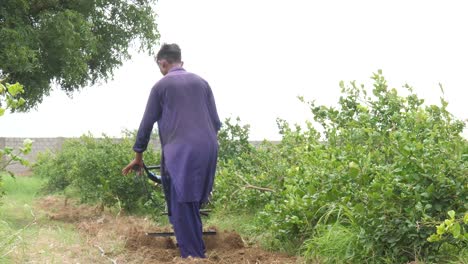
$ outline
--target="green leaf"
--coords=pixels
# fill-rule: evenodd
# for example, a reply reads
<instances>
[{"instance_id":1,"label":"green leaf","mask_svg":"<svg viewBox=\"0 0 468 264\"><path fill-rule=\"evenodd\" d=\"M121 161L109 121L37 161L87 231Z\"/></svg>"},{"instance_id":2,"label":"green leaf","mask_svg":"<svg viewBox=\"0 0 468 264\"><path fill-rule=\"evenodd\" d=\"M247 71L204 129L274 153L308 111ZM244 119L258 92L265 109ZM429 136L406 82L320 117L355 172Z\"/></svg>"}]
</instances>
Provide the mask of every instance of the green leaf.
<instances>
[{"instance_id":1,"label":"green leaf","mask_svg":"<svg viewBox=\"0 0 468 264\"><path fill-rule=\"evenodd\" d=\"M465 213L463 220L464 223L467 224L468 224L468 213Z\"/></svg>"},{"instance_id":2,"label":"green leaf","mask_svg":"<svg viewBox=\"0 0 468 264\"><path fill-rule=\"evenodd\" d=\"M5 109L0 107L0 116L3 116L5 112Z\"/></svg>"},{"instance_id":3,"label":"green leaf","mask_svg":"<svg viewBox=\"0 0 468 264\"><path fill-rule=\"evenodd\" d=\"M17 105L17 106L21 106L24 105L26 101L24 100L26 99L20 98L19 99Z\"/></svg>"},{"instance_id":4,"label":"green leaf","mask_svg":"<svg viewBox=\"0 0 468 264\"><path fill-rule=\"evenodd\" d=\"M17 83L11 85L7 84L8 92L13 96L15 96L20 93L24 92L23 87L21 84Z\"/></svg>"},{"instance_id":5,"label":"green leaf","mask_svg":"<svg viewBox=\"0 0 468 264\"><path fill-rule=\"evenodd\" d=\"M423 207L421 202L417 202L416 206L415 207L417 211L423 211Z\"/></svg>"},{"instance_id":6,"label":"green leaf","mask_svg":"<svg viewBox=\"0 0 468 264\"><path fill-rule=\"evenodd\" d=\"M454 219L448 219L444 220L444 224L448 227L446 229L452 226L454 222Z\"/></svg>"},{"instance_id":7,"label":"green leaf","mask_svg":"<svg viewBox=\"0 0 468 264\"><path fill-rule=\"evenodd\" d=\"M359 170L359 165L354 162L350 162L349 165L349 170L350 176L355 177L359 174L360 168Z\"/></svg>"},{"instance_id":8,"label":"green leaf","mask_svg":"<svg viewBox=\"0 0 468 264\"><path fill-rule=\"evenodd\" d=\"M6 90L5 86L1 83L0 84L0 95L2 95Z\"/></svg>"},{"instance_id":9,"label":"green leaf","mask_svg":"<svg viewBox=\"0 0 468 264\"><path fill-rule=\"evenodd\" d=\"M435 242L440 241L441 237L439 235L433 234L431 236L427 238L427 241L430 242Z\"/></svg>"},{"instance_id":10,"label":"green leaf","mask_svg":"<svg viewBox=\"0 0 468 264\"><path fill-rule=\"evenodd\" d=\"M452 220L453 219L455 218L455 211L451 210L448 212L448 214Z\"/></svg>"},{"instance_id":11,"label":"green leaf","mask_svg":"<svg viewBox=\"0 0 468 264\"><path fill-rule=\"evenodd\" d=\"M339 87L342 89L346 88L345 87L344 81L342 79L339 83Z\"/></svg>"},{"instance_id":12,"label":"green leaf","mask_svg":"<svg viewBox=\"0 0 468 264\"><path fill-rule=\"evenodd\" d=\"M10 155L12 153L13 149L14 148L9 147L5 147L3 150L4 154L6 155Z\"/></svg>"},{"instance_id":13,"label":"green leaf","mask_svg":"<svg viewBox=\"0 0 468 264\"><path fill-rule=\"evenodd\" d=\"M452 230L452 236L453 234L454 238L458 238L460 235L461 231L461 227L459 223L455 223L453 226L451 232Z\"/></svg>"},{"instance_id":14,"label":"green leaf","mask_svg":"<svg viewBox=\"0 0 468 264\"><path fill-rule=\"evenodd\" d=\"M436 233L439 235L441 235L445 233L445 224L443 223L441 224L438 226L437 225L437 229Z\"/></svg>"}]
</instances>

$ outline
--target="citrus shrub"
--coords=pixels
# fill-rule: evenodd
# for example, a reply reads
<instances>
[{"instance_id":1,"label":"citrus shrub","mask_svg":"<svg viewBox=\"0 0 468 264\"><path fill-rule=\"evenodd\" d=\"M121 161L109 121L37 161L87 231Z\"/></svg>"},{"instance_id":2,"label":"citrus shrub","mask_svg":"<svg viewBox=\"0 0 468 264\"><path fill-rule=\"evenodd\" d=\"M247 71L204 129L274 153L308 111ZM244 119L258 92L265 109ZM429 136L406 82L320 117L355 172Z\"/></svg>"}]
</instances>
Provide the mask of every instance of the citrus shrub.
<instances>
[{"instance_id":1,"label":"citrus shrub","mask_svg":"<svg viewBox=\"0 0 468 264\"><path fill-rule=\"evenodd\" d=\"M331 226L338 224L355 232L354 248L359 250L352 253L346 261L376 263L388 262L403 263L419 258L437 262L439 245L426 241L433 232L432 222L443 220L447 210L466 211L468 206L468 191L467 187L468 169L466 155L467 141L460 135L465 125L447 111L447 102L441 99L441 105L425 106L423 101L406 85L408 95L402 96L394 89L389 89L385 78L378 72L372 76L374 83L371 95L366 89L353 83L349 87L341 83L342 93L336 108L309 103L315 122L322 126L324 133L319 133L310 124L307 131L284 129L283 143L289 144L290 167L286 174L281 192L274 196L260 216L263 228L274 234L278 244L294 242L298 245L317 242L316 236L324 234L322 225ZM313 247L306 247L310 258L320 255Z\"/></svg>"},{"instance_id":2,"label":"citrus shrub","mask_svg":"<svg viewBox=\"0 0 468 264\"><path fill-rule=\"evenodd\" d=\"M261 209L271 198L277 190L275 189L281 185L284 169L283 167L274 157L279 155L277 147L272 143L265 141L256 146L252 145L249 141L249 125L243 125L239 117L234 121L228 118L224 122L218 135L219 147L219 156L213 196L214 206L219 209L222 208L232 212L238 210L247 210L253 212L260 208Z\"/></svg>"},{"instance_id":3,"label":"citrus shrub","mask_svg":"<svg viewBox=\"0 0 468 264\"><path fill-rule=\"evenodd\" d=\"M149 201L154 201L158 203L158 208L162 208L164 204L162 197L156 195L152 200L147 196L152 195L150 184L144 176L137 176L133 174L124 177L121 172L122 168L135 157L132 148L134 141L134 135L127 134L121 139L116 139L105 136L101 138L95 138L91 135L84 135L79 138L66 140L63 145L61 150L56 153L46 152L39 156L34 168L34 173L47 179L46 189L51 192L63 191L67 188L74 188L82 202L93 203L97 202L108 207L118 205L128 211L134 211ZM145 160L148 164L159 163L159 154L155 153L151 147L145 153Z\"/></svg>"}]
</instances>

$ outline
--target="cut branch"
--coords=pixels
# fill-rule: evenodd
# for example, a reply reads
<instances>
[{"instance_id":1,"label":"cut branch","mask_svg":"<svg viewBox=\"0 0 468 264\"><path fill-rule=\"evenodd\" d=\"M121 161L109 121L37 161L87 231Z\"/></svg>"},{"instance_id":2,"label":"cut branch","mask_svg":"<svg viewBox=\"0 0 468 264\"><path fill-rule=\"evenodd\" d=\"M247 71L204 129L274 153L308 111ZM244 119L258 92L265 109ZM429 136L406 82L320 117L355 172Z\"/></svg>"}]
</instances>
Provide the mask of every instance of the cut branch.
<instances>
[{"instance_id":1,"label":"cut branch","mask_svg":"<svg viewBox=\"0 0 468 264\"><path fill-rule=\"evenodd\" d=\"M240 179L246 184L244 187L244 188L260 190L261 191L271 192L275 192L275 190L269 188L263 187L261 187L255 186L247 182L243 177L238 174L237 174Z\"/></svg>"},{"instance_id":2,"label":"cut branch","mask_svg":"<svg viewBox=\"0 0 468 264\"><path fill-rule=\"evenodd\" d=\"M117 261L113 259L112 259L106 255L105 251L99 246L97 245L93 245L98 248L101 253L101 256L106 258L112 262L113 264L117 264Z\"/></svg>"},{"instance_id":3,"label":"cut branch","mask_svg":"<svg viewBox=\"0 0 468 264\"><path fill-rule=\"evenodd\" d=\"M248 184L243 187L245 188L254 189L262 191L271 192L275 192L275 190L268 188L264 187L260 187Z\"/></svg>"}]
</instances>

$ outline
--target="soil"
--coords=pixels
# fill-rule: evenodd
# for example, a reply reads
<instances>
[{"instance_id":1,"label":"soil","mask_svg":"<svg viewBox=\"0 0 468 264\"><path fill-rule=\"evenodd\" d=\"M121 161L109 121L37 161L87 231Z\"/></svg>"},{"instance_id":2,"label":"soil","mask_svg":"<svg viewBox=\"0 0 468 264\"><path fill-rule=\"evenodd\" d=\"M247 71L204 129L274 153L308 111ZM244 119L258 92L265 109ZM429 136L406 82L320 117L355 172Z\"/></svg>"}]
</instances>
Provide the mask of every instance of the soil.
<instances>
[{"instance_id":1,"label":"soil","mask_svg":"<svg viewBox=\"0 0 468 264\"><path fill-rule=\"evenodd\" d=\"M89 244L96 248L96 254L102 256L102 263L221 263L225 264L238 263L300 263L298 258L267 251L255 246L248 246L239 234L234 231L219 230L213 226L207 227L206 230L216 230L217 234L204 237L207 250L205 259L181 259L174 237L150 237L145 232L169 232L173 230L168 226L159 226L149 219L140 217L120 215L116 216L100 208L87 205L79 205L72 201L66 201L62 198L50 196L38 201L38 207L46 213L49 219L74 224Z\"/></svg>"}]
</instances>

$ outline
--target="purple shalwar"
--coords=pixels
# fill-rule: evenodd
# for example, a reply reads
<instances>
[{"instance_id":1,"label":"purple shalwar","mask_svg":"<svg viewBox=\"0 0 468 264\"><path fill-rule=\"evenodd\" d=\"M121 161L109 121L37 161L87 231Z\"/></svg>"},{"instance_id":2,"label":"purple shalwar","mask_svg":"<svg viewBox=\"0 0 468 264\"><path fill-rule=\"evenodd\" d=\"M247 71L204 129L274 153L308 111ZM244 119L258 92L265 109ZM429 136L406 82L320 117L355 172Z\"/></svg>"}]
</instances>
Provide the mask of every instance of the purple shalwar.
<instances>
[{"instance_id":1,"label":"purple shalwar","mask_svg":"<svg viewBox=\"0 0 468 264\"><path fill-rule=\"evenodd\" d=\"M212 90L207 82L197 75L187 72L182 67L177 67L170 70L168 74L155 84L151 91L143 118L138 131L136 142L133 148L135 152L141 153L146 150L154 124L157 121L162 150L161 172L163 177L170 177L170 186L166 186L170 192L170 201L168 205L171 215L170 219L178 242L182 257L204 257L205 247L202 238L202 225L199 212L200 205L207 201L212 188L215 174L218 150L217 134L221 125L217 112Z\"/></svg>"}]
</instances>

